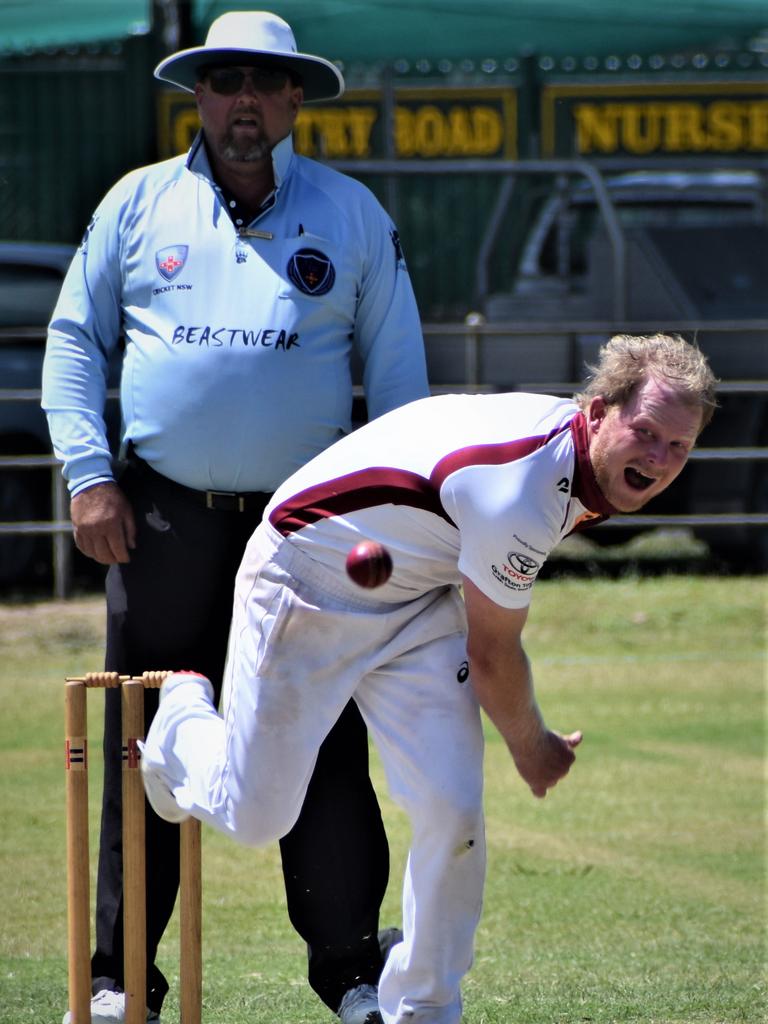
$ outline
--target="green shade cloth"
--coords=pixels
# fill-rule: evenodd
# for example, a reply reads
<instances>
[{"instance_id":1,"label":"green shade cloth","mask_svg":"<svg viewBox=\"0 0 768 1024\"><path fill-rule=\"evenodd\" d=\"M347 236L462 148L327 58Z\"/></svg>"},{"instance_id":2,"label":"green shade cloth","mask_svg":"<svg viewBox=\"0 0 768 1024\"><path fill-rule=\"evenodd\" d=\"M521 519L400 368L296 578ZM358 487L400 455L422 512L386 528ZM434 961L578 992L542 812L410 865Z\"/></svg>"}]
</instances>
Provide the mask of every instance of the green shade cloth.
<instances>
[{"instance_id":1,"label":"green shade cloth","mask_svg":"<svg viewBox=\"0 0 768 1024\"><path fill-rule=\"evenodd\" d=\"M190 0L195 43L202 42L211 20L227 10L270 9L290 21L301 49L347 63L428 59L502 59L532 53L553 57L622 54L768 47L768 4L763 0L646 0L631 4L621 0L357 0ZM0 52L103 42L150 30L151 0L0 0Z\"/></svg>"},{"instance_id":2,"label":"green shade cloth","mask_svg":"<svg viewBox=\"0 0 768 1024\"><path fill-rule=\"evenodd\" d=\"M0 51L20 51L83 45L119 40L131 35L146 33L151 28L150 0L0 0Z\"/></svg>"},{"instance_id":3,"label":"green shade cloth","mask_svg":"<svg viewBox=\"0 0 768 1024\"><path fill-rule=\"evenodd\" d=\"M722 46L743 49L762 29L768 45L768 3L764 0L644 0L632 3L621 0L420 0L276 0L268 7L291 23L300 49L347 62L354 61L483 58L519 57L529 52L553 57L685 51ZM253 0L193 0L193 21L203 37L210 20L227 10L253 8Z\"/></svg>"}]
</instances>

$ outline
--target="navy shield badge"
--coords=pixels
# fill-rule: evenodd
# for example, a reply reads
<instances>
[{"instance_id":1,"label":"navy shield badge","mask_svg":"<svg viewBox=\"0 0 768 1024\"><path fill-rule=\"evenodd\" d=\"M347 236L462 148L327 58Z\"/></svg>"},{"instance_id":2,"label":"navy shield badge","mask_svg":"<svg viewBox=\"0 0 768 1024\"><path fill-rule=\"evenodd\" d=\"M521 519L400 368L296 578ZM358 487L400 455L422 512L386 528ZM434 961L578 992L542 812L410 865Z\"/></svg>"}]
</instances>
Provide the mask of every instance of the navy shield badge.
<instances>
[{"instance_id":1,"label":"navy shield badge","mask_svg":"<svg viewBox=\"0 0 768 1024\"><path fill-rule=\"evenodd\" d=\"M335 270L331 261L326 255L315 249L305 248L297 251L290 257L287 267L288 276L294 285L305 294L313 296L320 296L329 292L335 281Z\"/></svg>"}]
</instances>

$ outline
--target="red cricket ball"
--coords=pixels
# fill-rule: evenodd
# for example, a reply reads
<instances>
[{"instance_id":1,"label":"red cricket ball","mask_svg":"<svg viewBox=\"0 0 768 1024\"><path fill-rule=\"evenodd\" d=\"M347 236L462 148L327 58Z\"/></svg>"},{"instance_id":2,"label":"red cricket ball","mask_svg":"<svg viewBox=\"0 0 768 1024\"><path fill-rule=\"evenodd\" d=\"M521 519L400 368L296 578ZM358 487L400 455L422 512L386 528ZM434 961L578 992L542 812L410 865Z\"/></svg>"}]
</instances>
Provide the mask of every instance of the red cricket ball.
<instances>
[{"instance_id":1,"label":"red cricket ball","mask_svg":"<svg viewBox=\"0 0 768 1024\"><path fill-rule=\"evenodd\" d=\"M346 570L350 578L358 585L367 589L377 588L387 582L392 572L393 566L392 559L387 549L379 542L365 540L360 542L351 549L347 556L346 563Z\"/></svg>"}]
</instances>

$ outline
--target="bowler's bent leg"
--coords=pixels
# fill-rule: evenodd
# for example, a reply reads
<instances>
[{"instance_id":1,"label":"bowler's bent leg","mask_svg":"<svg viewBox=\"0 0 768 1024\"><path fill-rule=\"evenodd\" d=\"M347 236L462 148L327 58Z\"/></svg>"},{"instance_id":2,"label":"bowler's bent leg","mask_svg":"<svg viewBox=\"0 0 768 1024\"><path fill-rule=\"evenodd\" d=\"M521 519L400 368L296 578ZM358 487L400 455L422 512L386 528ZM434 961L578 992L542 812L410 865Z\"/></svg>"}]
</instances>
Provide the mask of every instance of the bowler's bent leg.
<instances>
[{"instance_id":1,"label":"bowler's bent leg","mask_svg":"<svg viewBox=\"0 0 768 1024\"><path fill-rule=\"evenodd\" d=\"M148 797L156 812L164 816L163 800L158 798L161 782L174 801L177 809L206 823L246 845L260 846L277 839L289 830L298 815L317 751L308 756L308 766L300 783L299 778L284 771L277 782L267 771L260 772L260 781L249 785L246 799L242 799L240 786L234 794L228 783L232 776L232 765L224 721L215 708L209 680L190 673L171 675L163 685L160 704L142 749L142 767ZM253 729L253 743L258 744L258 731ZM290 802L292 792L297 798Z\"/></svg>"},{"instance_id":2,"label":"bowler's bent leg","mask_svg":"<svg viewBox=\"0 0 768 1024\"><path fill-rule=\"evenodd\" d=\"M180 808L247 845L264 845L287 834L298 818L321 745L353 694L357 676L329 672L336 655L318 660L317 632L327 638L331 616L303 599L280 566L262 566L262 572L241 571L238 578L224 685L224 717L219 717L202 680L193 676L175 675L164 683L158 710L147 735L143 758L146 772L162 777Z\"/></svg>"}]
</instances>

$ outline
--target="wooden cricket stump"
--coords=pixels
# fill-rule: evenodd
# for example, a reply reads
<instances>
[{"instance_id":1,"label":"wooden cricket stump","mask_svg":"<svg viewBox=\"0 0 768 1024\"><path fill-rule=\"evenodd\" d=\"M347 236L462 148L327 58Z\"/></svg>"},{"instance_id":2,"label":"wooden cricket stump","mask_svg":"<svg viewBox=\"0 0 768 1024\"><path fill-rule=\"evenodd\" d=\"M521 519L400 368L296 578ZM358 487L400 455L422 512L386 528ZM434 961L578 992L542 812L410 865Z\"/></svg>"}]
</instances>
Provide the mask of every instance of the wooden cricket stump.
<instances>
[{"instance_id":1,"label":"wooden cricket stump","mask_svg":"<svg viewBox=\"0 0 768 1024\"><path fill-rule=\"evenodd\" d=\"M139 743L144 737L144 688L159 688L168 672L146 672L140 677L122 676L110 671L65 679L65 734L69 1007L73 1024L90 1024L91 979L90 956L90 882L88 781L87 689L120 687L122 699L122 744L124 987L126 999L126 1024L146 1024L146 887L145 798L141 776ZM180 825L180 1024L200 1024L202 1009L202 903L200 822L190 817Z\"/></svg>"}]
</instances>

